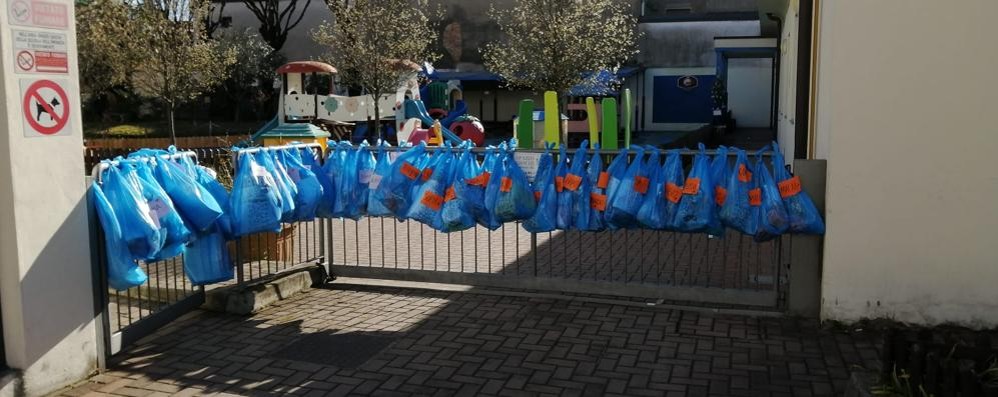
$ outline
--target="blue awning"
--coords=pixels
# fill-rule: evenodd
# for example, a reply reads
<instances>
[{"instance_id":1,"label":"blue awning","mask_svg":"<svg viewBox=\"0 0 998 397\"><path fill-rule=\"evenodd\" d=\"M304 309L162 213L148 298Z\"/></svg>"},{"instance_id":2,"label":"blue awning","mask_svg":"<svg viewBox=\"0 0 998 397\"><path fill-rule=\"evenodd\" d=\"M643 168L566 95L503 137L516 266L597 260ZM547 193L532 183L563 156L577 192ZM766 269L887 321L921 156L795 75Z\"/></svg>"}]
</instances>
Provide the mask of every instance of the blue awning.
<instances>
[{"instance_id":1,"label":"blue awning","mask_svg":"<svg viewBox=\"0 0 998 397\"><path fill-rule=\"evenodd\" d=\"M569 91L569 95L574 96L594 96L615 95L616 91L611 86L614 81L633 76L640 70L638 67L622 67L617 72L614 79L614 74L607 70L599 71L595 80L587 84L581 84L573 88ZM435 70L431 69L429 76L432 80L439 81L459 80L464 81L501 81L501 77L496 74L486 71L457 71Z\"/></svg>"}]
</instances>

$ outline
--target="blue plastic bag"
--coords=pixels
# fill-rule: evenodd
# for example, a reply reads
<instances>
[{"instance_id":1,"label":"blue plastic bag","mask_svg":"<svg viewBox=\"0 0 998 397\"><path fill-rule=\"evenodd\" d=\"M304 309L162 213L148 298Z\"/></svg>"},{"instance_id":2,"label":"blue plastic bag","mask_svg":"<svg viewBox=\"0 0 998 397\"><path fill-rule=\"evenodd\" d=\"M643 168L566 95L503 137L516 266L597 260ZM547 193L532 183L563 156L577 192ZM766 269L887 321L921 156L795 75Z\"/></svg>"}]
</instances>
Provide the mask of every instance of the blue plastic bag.
<instances>
[{"instance_id":1,"label":"blue plastic bag","mask_svg":"<svg viewBox=\"0 0 998 397\"><path fill-rule=\"evenodd\" d=\"M103 161L109 167L102 173L103 191L116 217L121 230L121 237L129 251L133 257L142 259L156 255L162 247L165 238L146 197L142 193L140 182L134 173L126 175L122 169L108 161Z\"/></svg>"},{"instance_id":2,"label":"blue plastic bag","mask_svg":"<svg viewBox=\"0 0 998 397\"><path fill-rule=\"evenodd\" d=\"M196 165L191 161L188 166L193 167L195 174L195 180L211 194L219 205L224 213L217 219L215 224L218 230L228 239L232 239L234 236L232 228L231 213L230 196L228 190L218 181L214 172L202 166Z\"/></svg>"},{"instance_id":3,"label":"blue plastic bag","mask_svg":"<svg viewBox=\"0 0 998 397\"><path fill-rule=\"evenodd\" d=\"M497 147L490 146L485 149L484 159L481 164L475 158L461 165L461 172L466 181L462 186L463 191L462 195L469 212L470 212L476 223L484 225L490 217L489 212L485 204L485 193L491 174L484 169L487 164L490 168L495 162Z\"/></svg>"},{"instance_id":4,"label":"blue plastic bag","mask_svg":"<svg viewBox=\"0 0 998 397\"><path fill-rule=\"evenodd\" d=\"M780 194L780 191L762 156L765 151L760 151L757 155L756 172L758 187L761 193L760 204L757 214L758 216L757 229L753 240L760 242L768 241L777 238L788 230L790 223L789 217ZM778 168L784 165L773 165Z\"/></svg>"},{"instance_id":5,"label":"blue plastic bag","mask_svg":"<svg viewBox=\"0 0 998 397\"><path fill-rule=\"evenodd\" d=\"M420 185L413 197L413 201L407 213L407 218L412 219L429 226L435 230L443 231L442 211L448 186L454 159L453 151L449 148L438 150L431 165L424 169L423 175L429 175L428 179Z\"/></svg>"},{"instance_id":6,"label":"blue plastic bag","mask_svg":"<svg viewBox=\"0 0 998 397\"><path fill-rule=\"evenodd\" d=\"M249 153L239 153L237 157L238 167L234 179L232 192L230 198L230 206L232 210L232 224L234 235L238 237L260 232L277 232L281 230L280 222L282 214L281 199L277 184L272 174L257 162L256 156Z\"/></svg>"},{"instance_id":7,"label":"blue plastic bag","mask_svg":"<svg viewBox=\"0 0 998 397\"><path fill-rule=\"evenodd\" d=\"M671 219L666 214L667 201L666 188L667 178L674 167L673 162L678 160L678 151L670 151L667 157L664 167L656 166L651 170L649 175L650 183L649 191L642 202L637 215L637 220L643 227L656 230L665 230L670 224ZM660 153L657 148L650 148L651 153L648 157L646 164L658 164ZM673 158L675 154L676 159Z\"/></svg>"},{"instance_id":8,"label":"blue plastic bag","mask_svg":"<svg viewBox=\"0 0 998 397\"><path fill-rule=\"evenodd\" d=\"M534 213L536 209L536 202L526 174L515 160L512 149L502 161L503 169L495 209L496 215L501 223L517 221L529 219Z\"/></svg>"},{"instance_id":9,"label":"blue plastic bag","mask_svg":"<svg viewBox=\"0 0 998 397\"><path fill-rule=\"evenodd\" d=\"M419 145L400 154L392 164L388 175L381 179L372 198L386 208L399 219L403 220L412 202L411 190L416 180L420 178L421 170L412 163L419 159L426 151L425 143L420 143Z\"/></svg>"},{"instance_id":10,"label":"blue plastic bag","mask_svg":"<svg viewBox=\"0 0 998 397\"><path fill-rule=\"evenodd\" d=\"M355 167L357 176L356 179L357 183L351 195L351 201L347 208L348 216L354 219L358 219L363 215L367 213L368 198L370 193L370 183L376 167L376 161L367 142L363 141L356 151L356 162Z\"/></svg>"},{"instance_id":11,"label":"blue plastic bag","mask_svg":"<svg viewBox=\"0 0 998 397\"><path fill-rule=\"evenodd\" d=\"M710 165L711 173L711 181L713 185L715 204L713 210L716 215L712 217L711 224L708 225L707 232L711 235L717 237L723 237L725 234L725 228L720 218L719 214L728 194L725 185L728 179L728 148L720 145Z\"/></svg>"},{"instance_id":12,"label":"blue plastic bag","mask_svg":"<svg viewBox=\"0 0 998 397\"><path fill-rule=\"evenodd\" d=\"M90 193L103 231L107 263L107 278L110 287L120 291L143 284L148 278L144 271L140 268L130 252L120 223L113 207L100 185L94 182L91 187ZM158 230L149 228L149 233L158 234ZM131 211L136 208L123 208L123 210Z\"/></svg>"},{"instance_id":13,"label":"blue plastic bag","mask_svg":"<svg viewBox=\"0 0 998 397\"><path fill-rule=\"evenodd\" d=\"M593 231L602 231L607 227L604 218L607 202L607 198L606 189L609 183L609 173L603 170L603 161L600 152L600 147L598 143L593 143L593 153L587 167L587 175L591 188L589 196L590 203L588 224L580 228L580 230Z\"/></svg>"},{"instance_id":14,"label":"blue plastic bag","mask_svg":"<svg viewBox=\"0 0 998 397\"><path fill-rule=\"evenodd\" d=\"M171 160L157 159L154 164L155 175L157 180L171 199L180 215L198 231L205 231L212 227L223 212L220 205L205 187L196 182L193 174L189 174L187 168L178 163Z\"/></svg>"},{"instance_id":15,"label":"blue plastic bag","mask_svg":"<svg viewBox=\"0 0 998 397\"><path fill-rule=\"evenodd\" d=\"M820 235L825 233L825 226L821 215L809 195L802 189L799 177L791 175L784 166L785 162L783 155L774 142L774 176L789 217L789 232L793 233L812 234Z\"/></svg>"},{"instance_id":16,"label":"blue plastic bag","mask_svg":"<svg viewBox=\"0 0 998 397\"><path fill-rule=\"evenodd\" d=\"M650 188L650 182L648 171L653 168L648 167L649 163L644 161L645 148L637 147L635 156L619 183L609 205L611 209L606 215L607 222L615 228L633 228L639 226L637 218L638 213Z\"/></svg>"},{"instance_id":17,"label":"blue plastic bag","mask_svg":"<svg viewBox=\"0 0 998 397\"><path fill-rule=\"evenodd\" d=\"M571 227L572 221L572 206L571 204L572 192L565 189L565 179L569 172L570 166L570 157L567 153L567 145L561 143L559 150L558 161L554 169L554 175L557 198L556 225L557 229L563 230L567 230Z\"/></svg>"},{"instance_id":18,"label":"blue plastic bag","mask_svg":"<svg viewBox=\"0 0 998 397\"><path fill-rule=\"evenodd\" d=\"M503 163L508 154L506 143L501 143L491 159L487 156L483 165L483 173L487 173L484 198L485 214L484 218L477 221L490 230L496 230L503 225L496 213L496 208L504 170Z\"/></svg>"},{"instance_id":19,"label":"blue plastic bag","mask_svg":"<svg viewBox=\"0 0 998 397\"><path fill-rule=\"evenodd\" d=\"M375 196L375 194L380 184L392 171L391 163L391 158L389 154L390 147L384 140L378 147L376 157L376 162L372 176L368 186L367 211L369 216L378 217L389 217L394 214L380 202Z\"/></svg>"},{"instance_id":20,"label":"blue plastic bag","mask_svg":"<svg viewBox=\"0 0 998 397\"><path fill-rule=\"evenodd\" d=\"M156 180L149 163L144 161L131 164L122 165L126 175L135 175L139 181L140 190L149 204L153 220L159 225L163 239L162 247L156 254L144 258L149 261L155 261L175 257L184 252L186 245L192 238L192 233L176 209L172 201Z\"/></svg>"},{"instance_id":21,"label":"blue plastic bag","mask_svg":"<svg viewBox=\"0 0 998 397\"><path fill-rule=\"evenodd\" d=\"M728 177L725 188L726 192L725 200L719 214L722 224L748 235L755 235L757 228L757 211L760 204L758 191L754 190L753 169L749 164L747 156L743 149L732 148L736 154L736 158L732 168L728 172Z\"/></svg>"},{"instance_id":22,"label":"blue plastic bag","mask_svg":"<svg viewBox=\"0 0 998 397\"><path fill-rule=\"evenodd\" d=\"M337 217L334 209L338 193L338 182L339 176L343 169L346 151L333 141L328 141L327 145L329 152L319 172L315 173L323 189L323 195L319 204L316 209L317 215L322 218L332 218Z\"/></svg>"},{"instance_id":23,"label":"blue plastic bag","mask_svg":"<svg viewBox=\"0 0 998 397\"><path fill-rule=\"evenodd\" d=\"M611 215L613 211L613 207L611 204L620 186L628 167L629 149L620 150L611 162L607 169L607 185L606 192L607 200L606 209L604 212L604 222L609 229L614 230L619 228L609 221Z\"/></svg>"},{"instance_id":24,"label":"blue plastic bag","mask_svg":"<svg viewBox=\"0 0 998 397\"><path fill-rule=\"evenodd\" d=\"M257 161L272 177L277 187L277 193L281 198L280 202L282 214L281 219L282 222L288 222L293 218L295 209L294 198L297 192L296 188L287 175L283 167L275 159L271 150L262 150L255 153Z\"/></svg>"},{"instance_id":25,"label":"blue plastic bag","mask_svg":"<svg viewBox=\"0 0 998 397\"><path fill-rule=\"evenodd\" d=\"M706 152L705 146L701 143L699 147L699 152L694 156L692 168L683 185L681 200L675 218L676 230L689 233L706 232L711 225L717 223L717 213L715 209L714 191L711 176L710 160Z\"/></svg>"},{"instance_id":26,"label":"blue plastic bag","mask_svg":"<svg viewBox=\"0 0 998 397\"><path fill-rule=\"evenodd\" d=\"M291 181L297 188L297 193L294 198L295 204L294 214L289 221L295 222L315 220L316 210L323 196L323 188L318 178L311 168L304 164L304 158L311 158L314 165L314 152L310 149L304 149L304 154L298 148L279 151L279 156Z\"/></svg>"},{"instance_id":27,"label":"blue plastic bag","mask_svg":"<svg viewBox=\"0 0 998 397\"><path fill-rule=\"evenodd\" d=\"M234 279L233 263L229 255L224 236L218 232L201 235L189 245L184 257L184 270L187 276L195 286L211 284Z\"/></svg>"},{"instance_id":28,"label":"blue plastic bag","mask_svg":"<svg viewBox=\"0 0 998 397\"><path fill-rule=\"evenodd\" d=\"M468 184L468 181L479 174L475 170L477 166L476 156L471 150L471 144L462 144L463 152L451 168L449 180L449 186L445 192L443 207L441 211L442 231L451 232L469 229L475 225L475 218L470 208L470 200L481 200L483 192L480 187ZM474 191L478 191L477 195L468 194Z\"/></svg>"},{"instance_id":29,"label":"blue plastic bag","mask_svg":"<svg viewBox=\"0 0 998 397\"><path fill-rule=\"evenodd\" d=\"M536 210L531 218L523 222L522 227L529 232L536 233L554 231L557 225L558 198L554 178L555 177L553 159L550 151L555 145L545 143L545 150L538 160L538 166L532 186L533 193L537 202Z\"/></svg>"},{"instance_id":30,"label":"blue plastic bag","mask_svg":"<svg viewBox=\"0 0 998 397\"><path fill-rule=\"evenodd\" d=\"M361 188L359 180L358 163L361 153L359 149L354 149L352 145L344 141L339 144L345 152L342 168L337 177L336 200L334 204L334 214L338 217L347 218L355 220L359 220L361 216L360 209L358 203ZM365 193L367 188L365 185L364 191ZM366 140L363 144L366 146Z\"/></svg>"}]
</instances>

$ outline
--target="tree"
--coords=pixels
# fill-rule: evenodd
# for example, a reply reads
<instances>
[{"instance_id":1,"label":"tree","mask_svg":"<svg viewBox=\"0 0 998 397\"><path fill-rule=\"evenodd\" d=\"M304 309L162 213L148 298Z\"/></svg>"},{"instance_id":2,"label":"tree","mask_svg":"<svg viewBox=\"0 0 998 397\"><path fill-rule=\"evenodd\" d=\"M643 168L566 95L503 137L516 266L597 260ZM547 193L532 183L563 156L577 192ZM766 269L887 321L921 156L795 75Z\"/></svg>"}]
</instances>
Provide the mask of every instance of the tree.
<instances>
[{"instance_id":1,"label":"tree","mask_svg":"<svg viewBox=\"0 0 998 397\"><path fill-rule=\"evenodd\" d=\"M637 18L629 11L629 2L617 0L517 0L511 9L497 9L494 5L490 10L490 18L498 24L503 37L500 41L487 44L483 51L484 64L491 71L501 76L508 85L537 91L556 91L563 100L570 88L595 78L600 71L606 70L615 73L623 63L637 53Z\"/></svg>"},{"instance_id":2,"label":"tree","mask_svg":"<svg viewBox=\"0 0 998 397\"><path fill-rule=\"evenodd\" d=\"M284 58L279 52L275 51L256 33L250 28L240 31L232 29L223 30L218 34L219 50L223 52L230 51L236 53L236 61L232 68L229 76L221 86L228 99L234 103L234 121L238 122L241 118L241 108L240 103L247 102L253 103L254 107L265 100L267 94L271 92L276 70L284 62Z\"/></svg>"},{"instance_id":3,"label":"tree","mask_svg":"<svg viewBox=\"0 0 998 397\"><path fill-rule=\"evenodd\" d=\"M209 0L158 0L135 5L128 37L136 42L141 60L137 65L132 80L133 87L141 95L161 101L168 118L171 140L176 143L175 114L177 107L196 99L224 81L236 59L234 50L219 51L218 44L208 39L204 20L209 10Z\"/></svg>"},{"instance_id":4,"label":"tree","mask_svg":"<svg viewBox=\"0 0 998 397\"><path fill-rule=\"evenodd\" d=\"M96 0L77 4L77 43L79 58L79 70L81 90L87 97L101 97L110 89L127 85L131 73L141 60L141 49L131 33L135 26L131 18L133 9L123 2L116 0Z\"/></svg>"},{"instance_id":5,"label":"tree","mask_svg":"<svg viewBox=\"0 0 998 397\"><path fill-rule=\"evenodd\" d=\"M428 0L353 0L348 2L340 0L327 0L327 4L334 16L334 21L322 23L313 33L314 39L329 50L321 58L336 66L341 72L344 82L360 88L375 98L375 121L380 127L380 110L378 98L393 92L413 73L413 62L432 61L438 56L430 50L430 45L436 41L437 35L427 12Z\"/></svg>"},{"instance_id":6,"label":"tree","mask_svg":"<svg viewBox=\"0 0 998 397\"><path fill-rule=\"evenodd\" d=\"M276 51L280 50L286 41L288 32L301 22L312 0L305 0L304 6L299 10L299 0L242 0L245 5L256 17L261 24L259 32L264 40Z\"/></svg>"}]
</instances>

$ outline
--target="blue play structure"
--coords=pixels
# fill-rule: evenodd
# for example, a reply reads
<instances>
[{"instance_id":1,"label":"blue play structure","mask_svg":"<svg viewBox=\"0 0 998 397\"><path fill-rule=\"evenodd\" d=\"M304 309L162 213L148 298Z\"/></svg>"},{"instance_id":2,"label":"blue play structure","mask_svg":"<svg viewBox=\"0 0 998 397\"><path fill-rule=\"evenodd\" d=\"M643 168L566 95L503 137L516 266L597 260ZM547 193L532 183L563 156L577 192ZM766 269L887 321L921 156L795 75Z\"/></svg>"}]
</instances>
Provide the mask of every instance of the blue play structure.
<instances>
[{"instance_id":1,"label":"blue play structure","mask_svg":"<svg viewBox=\"0 0 998 397\"><path fill-rule=\"evenodd\" d=\"M422 124L428 128L433 125L434 119L430 116L425 107L423 101L419 100L407 99L404 104L404 114L406 119L414 118L419 119ZM458 145L464 141L459 136L447 128L453 120L441 120L441 130L445 139L455 145ZM462 115L465 113L456 111L450 113L457 115ZM467 109L462 100L457 106L463 106Z\"/></svg>"}]
</instances>

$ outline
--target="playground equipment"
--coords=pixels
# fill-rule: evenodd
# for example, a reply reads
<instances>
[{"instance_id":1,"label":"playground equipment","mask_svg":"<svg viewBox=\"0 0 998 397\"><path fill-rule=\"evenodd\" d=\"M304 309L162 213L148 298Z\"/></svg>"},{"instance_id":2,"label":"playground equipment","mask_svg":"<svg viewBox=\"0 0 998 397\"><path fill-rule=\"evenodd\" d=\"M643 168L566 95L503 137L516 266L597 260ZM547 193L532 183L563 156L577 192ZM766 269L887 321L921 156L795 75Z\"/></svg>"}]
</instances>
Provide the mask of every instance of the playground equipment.
<instances>
[{"instance_id":1,"label":"playground equipment","mask_svg":"<svg viewBox=\"0 0 998 397\"><path fill-rule=\"evenodd\" d=\"M587 97L584 104L568 104L566 110L571 111L584 111L587 117L582 120L570 120L563 114L560 121L553 117L545 117L546 114L558 114L558 99L556 93L550 91L544 93L544 111L535 110L534 101L529 99L522 100L519 106L517 116L514 120L515 135L521 148L543 148L545 142L556 144L561 141L567 141L567 133L588 133L590 143L600 143L602 148L612 150L618 149L618 137L620 126L618 122L618 104L616 98L605 98L598 103L591 97ZM624 134L624 147L630 147L633 104L630 89L624 89L621 95L622 105L621 111Z\"/></svg>"},{"instance_id":2,"label":"playground equipment","mask_svg":"<svg viewBox=\"0 0 998 397\"><path fill-rule=\"evenodd\" d=\"M467 107L463 100L457 100L453 110L449 111L439 106L428 111L423 101L416 99L405 100L403 116L407 121L399 130L399 140L417 143L422 140L413 140L413 134L418 134L420 125L408 122L414 119L419 120L424 127L430 128L430 135L427 141L428 145L439 141L441 145L443 140L436 137L441 137L454 144L459 144L466 140L470 140L477 146L484 146L484 127L477 119L466 114ZM439 135L435 132L437 128L432 128L435 124L439 124Z\"/></svg>"}]
</instances>

